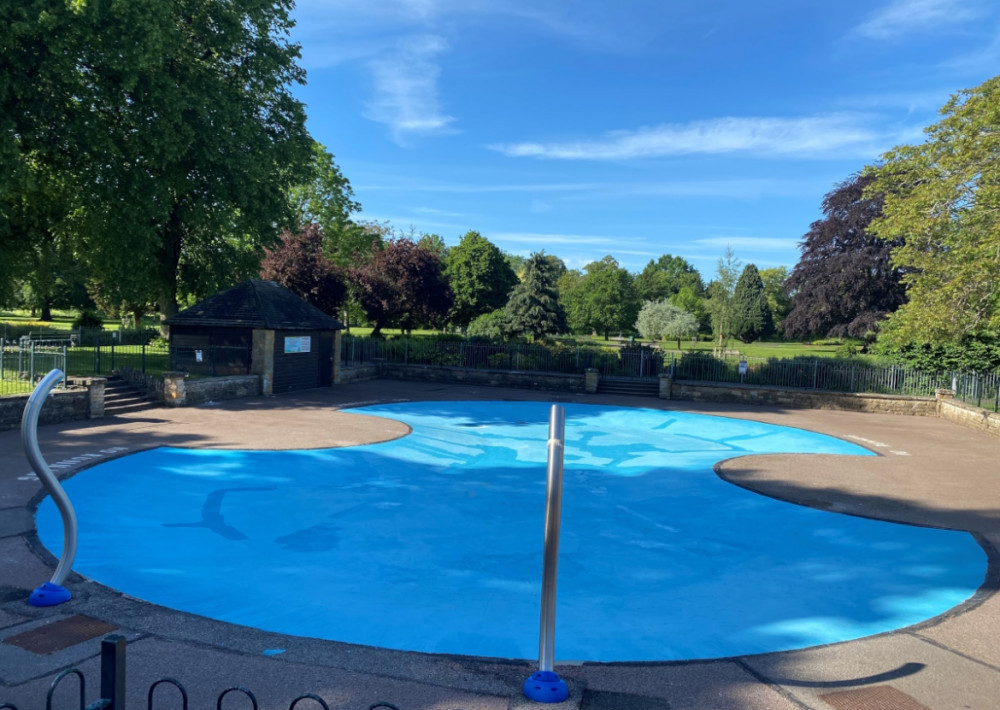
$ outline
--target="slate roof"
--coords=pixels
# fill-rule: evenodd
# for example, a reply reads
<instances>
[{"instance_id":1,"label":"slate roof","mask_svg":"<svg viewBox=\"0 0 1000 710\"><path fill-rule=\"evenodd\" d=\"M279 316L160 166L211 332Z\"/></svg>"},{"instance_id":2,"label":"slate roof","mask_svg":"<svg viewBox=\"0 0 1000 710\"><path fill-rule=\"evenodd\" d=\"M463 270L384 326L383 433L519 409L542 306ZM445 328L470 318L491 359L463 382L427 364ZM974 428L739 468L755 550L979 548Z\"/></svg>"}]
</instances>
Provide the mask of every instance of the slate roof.
<instances>
[{"instance_id":1,"label":"slate roof","mask_svg":"<svg viewBox=\"0 0 1000 710\"><path fill-rule=\"evenodd\" d=\"M344 328L342 323L313 306L284 287L272 281L252 279L199 302L167 319L167 325L188 325L262 328L276 330L339 330Z\"/></svg>"}]
</instances>

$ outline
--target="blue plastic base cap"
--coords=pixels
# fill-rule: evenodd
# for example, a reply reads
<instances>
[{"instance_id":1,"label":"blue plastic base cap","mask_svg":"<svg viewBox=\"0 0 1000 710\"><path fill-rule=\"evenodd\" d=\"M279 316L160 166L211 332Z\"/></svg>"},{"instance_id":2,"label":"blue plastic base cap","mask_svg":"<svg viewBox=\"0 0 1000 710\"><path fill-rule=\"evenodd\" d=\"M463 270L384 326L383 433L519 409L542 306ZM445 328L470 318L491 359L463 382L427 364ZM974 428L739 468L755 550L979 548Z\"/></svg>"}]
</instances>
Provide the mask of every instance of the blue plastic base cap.
<instances>
[{"instance_id":1,"label":"blue plastic base cap","mask_svg":"<svg viewBox=\"0 0 1000 710\"><path fill-rule=\"evenodd\" d=\"M31 606L41 607L54 606L66 602L71 598L71 594L69 590L63 587L50 582L46 582L34 590L30 596L28 602Z\"/></svg>"},{"instance_id":2,"label":"blue plastic base cap","mask_svg":"<svg viewBox=\"0 0 1000 710\"><path fill-rule=\"evenodd\" d=\"M524 695L534 701L544 703L560 703L568 697L569 691L567 684L554 671L538 671L530 676L525 682L523 688Z\"/></svg>"}]
</instances>

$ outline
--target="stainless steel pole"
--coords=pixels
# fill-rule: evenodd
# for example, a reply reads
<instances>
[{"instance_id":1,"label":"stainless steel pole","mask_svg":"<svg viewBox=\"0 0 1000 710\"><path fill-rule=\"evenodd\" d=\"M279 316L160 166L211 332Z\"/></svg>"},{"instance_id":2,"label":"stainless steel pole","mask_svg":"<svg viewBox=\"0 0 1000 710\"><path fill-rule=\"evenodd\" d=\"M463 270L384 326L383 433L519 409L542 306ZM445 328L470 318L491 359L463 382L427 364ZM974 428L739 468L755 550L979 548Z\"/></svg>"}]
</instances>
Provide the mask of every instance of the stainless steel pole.
<instances>
[{"instance_id":1,"label":"stainless steel pole","mask_svg":"<svg viewBox=\"0 0 1000 710\"><path fill-rule=\"evenodd\" d=\"M525 681L523 690L526 696L533 700L546 703L560 702L568 697L568 686L554 671L554 650L557 573L560 530L565 428L565 409L559 405L553 405L550 410L548 448L547 485L542 584L540 616L539 669Z\"/></svg>"},{"instance_id":2,"label":"stainless steel pole","mask_svg":"<svg viewBox=\"0 0 1000 710\"><path fill-rule=\"evenodd\" d=\"M63 488L44 460L39 448L37 438L37 427L41 408L51 390L63 376L63 371L54 368L42 379L29 397L22 418L21 436L26 456L33 469L53 499L62 517L64 529L64 541L62 555L50 582L36 589L28 602L36 606L48 606L60 603L69 599L69 592L61 586L68 575L74 561L77 547L77 521L75 512Z\"/></svg>"}]
</instances>

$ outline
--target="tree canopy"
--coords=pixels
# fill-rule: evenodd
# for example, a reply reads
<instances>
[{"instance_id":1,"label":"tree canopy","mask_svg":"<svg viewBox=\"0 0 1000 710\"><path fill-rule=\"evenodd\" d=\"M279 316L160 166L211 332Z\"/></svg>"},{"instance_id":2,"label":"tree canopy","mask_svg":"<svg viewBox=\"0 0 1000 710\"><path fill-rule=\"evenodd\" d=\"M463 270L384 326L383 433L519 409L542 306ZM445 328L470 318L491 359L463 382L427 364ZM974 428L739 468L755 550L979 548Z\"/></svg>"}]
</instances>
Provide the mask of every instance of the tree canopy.
<instances>
[{"instance_id":1,"label":"tree canopy","mask_svg":"<svg viewBox=\"0 0 1000 710\"><path fill-rule=\"evenodd\" d=\"M960 91L941 109L942 119L925 130L926 142L898 147L883 156L882 164L870 171L869 196L884 195L883 212L871 223L870 230L892 248L892 262L897 269L903 270L908 300L892 317L888 337L898 343L910 341L926 343L957 342L969 335L1000 332L1000 137L1000 75L973 89Z\"/></svg>"},{"instance_id":2,"label":"tree canopy","mask_svg":"<svg viewBox=\"0 0 1000 710\"><path fill-rule=\"evenodd\" d=\"M607 340L611 331L627 332L632 329L640 307L635 291L631 274L619 265L611 255L586 265L584 275L573 276L574 272L567 272L559 281L560 294L564 298L570 325L576 331L592 330L601 333Z\"/></svg>"},{"instance_id":3,"label":"tree canopy","mask_svg":"<svg viewBox=\"0 0 1000 710\"><path fill-rule=\"evenodd\" d=\"M658 301L648 301L644 303L638 315L635 326L642 337L651 339L670 338L676 338L678 350L681 346L680 339L697 333L699 325L697 318L691 313L665 300Z\"/></svg>"},{"instance_id":4,"label":"tree canopy","mask_svg":"<svg viewBox=\"0 0 1000 710\"><path fill-rule=\"evenodd\" d=\"M801 256L785 284L792 294L792 308L784 320L783 329L786 337L793 338L813 336L850 337L862 338L905 301L901 270L892 263L890 250L903 244L903 237L891 240L878 239L869 227L883 210L883 200L878 192L870 190L873 177L856 173L824 196L822 206L824 217L812 223L800 243Z\"/></svg>"},{"instance_id":5,"label":"tree canopy","mask_svg":"<svg viewBox=\"0 0 1000 710\"><path fill-rule=\"evenodd\" d=\"M372 337L378 337L384 327L393 325L408 330L422 324L441 325L452 304L452 296L439 259L434 253L405 238L391 238L383 246L373 242L369 261L352 269L349 274L353 293L373 325Z\"/></svg>"},{"instance_id":6,"label":"tree canopy","mask_svg":"<svg viewBox=\"0 0 1000 710\"><path fill-rule=\"evenodd\" d=\"M733 296L741 271L742 262L737 258L732 248L727 245L723 255L717 262L716 277L708 286L706 290L709 297L708 307L710 312L713 329L720 345L732 334L733 314Z\"/></svg>"},{"instance_id":7,"label":"tree canopy","mask_svg":"<svg viewBox=\"0 0 1000 710\"><path fill-rule=\"evenodd\" d=\"M515 337L520 336L530 337L535 340L567 331L566 313L560 302L556 285L558 277L553 263L543 252L533 253L525 263L523 277L520 283L513 288L505 308L505 325L508 332Z\"/></svg>"},{"instance_id":8,"label":"tree canopy","mask_svg":"<svg viewBox=\"0 0 1000 710\"><path fill-rule=\"evenodd\" d=\"M638 297L644 301L652 301L666 299L678 293L684 288L688 288L696 294L701 295L705 289L699 272L682 257L665 254L655 260L651 260L635 278L635 289Z\"/></svg>"},{"instance_id":9,"label":"tree canopy","mask_svg":"<svg viewBox=\"0 0 1000 710\"><path fill-rule=\"evenodd\" d=\"M315 223L310 223L300 232L287 231L282 234L280 244L266 251L261 267L260 277L280 284L329 315L336 316L346 296L347 288L344 278L339 270L323 251L324 238L322 229Z\"/></svg>"},{"instance_id":10,"label":"tree canopy","mask_svg":"<svg viewBox=\"0 0 1000 710\"><path fill-rule=\"evenodd\" d=\"M453 304L449 319L463 329L476 317L502 307L506 304L510 291L519 282L516 275L501 251L477 231L469 231L461 239L459 244L448 250L445 271L453 296Z\"/></svg>"},{"instance_id":11,"label":"tree canopy","mask_svg":"<svg viewBox=\"0 0 1000 710\"><path fill-rule=\"evenodd\" d=\"M763 281L756 266L751 263L744 267L733 293L732 323L731 330L732 334L744 343L750 343L769 336L774 332L773 317L768 302Z\"/></svg>"},{"instance_id":12,"label":"tree canopy","mask_svg":"<svg viewBox=\"0 0 1000 710\"><path fill-rule=\"evenodd\" d=\"M212 292L257 271L263 247L276 241L279 228L291 222L287 190L306 176L312 142L305 128L304 106L291 94L291 86L305 78L297 63L298 47L288 41L291 1L215 3L185 0L163 3L150 0L57 3L31 0L25 3L2 3L0 19L8 29L0 78L0 153L5 167L0 209L5 209L26 186L25 165L30 158L61 172L81 188L73 209L77 256L85 257L93 275L110 296L128 304L158 300L162 318L176 311L178 293ZM12 233L7 219L0 229L5 246Z\"/></svg>"}]
</instances>

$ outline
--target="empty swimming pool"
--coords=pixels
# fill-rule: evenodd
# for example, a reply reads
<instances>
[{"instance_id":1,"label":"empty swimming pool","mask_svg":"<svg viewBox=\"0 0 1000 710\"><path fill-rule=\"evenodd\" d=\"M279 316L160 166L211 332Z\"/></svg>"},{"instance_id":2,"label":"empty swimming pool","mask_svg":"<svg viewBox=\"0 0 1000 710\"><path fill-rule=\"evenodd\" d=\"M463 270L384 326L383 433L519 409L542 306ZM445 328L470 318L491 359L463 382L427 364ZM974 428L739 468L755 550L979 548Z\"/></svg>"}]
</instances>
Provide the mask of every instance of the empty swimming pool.
<instances>
[{"instance_id":1,"label":"empty swimming pool","mask_svg":"<svg viewBox=\"0 0 1000 710\"><path fill-rule=\"evenodd\" d=\"M80 519L80 545L74 570L133 596L184 611L273 631L406 650L519 658L536 656L544 507L548 404L529 402L425 402L368 406L354 411L404 421L413 433L395 441L349 448L271 452L159 448L100 464L65 482ZM870 451L815 433L749 421L675 412L586 405L566 405L566 453L555 656L567 660L671 660L733 656L831 643L895 629L933 617L969 598L983 581L987 557L971 535L837 515L770 499L721 481L712 465L730 457L766 453L841 454L845 467ZM48 498L38 509L38 534L54 555L61 552L62 528L56 508Z\"/></svg>"}]
</instances>

